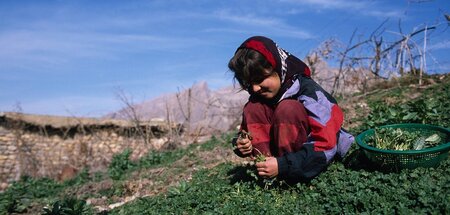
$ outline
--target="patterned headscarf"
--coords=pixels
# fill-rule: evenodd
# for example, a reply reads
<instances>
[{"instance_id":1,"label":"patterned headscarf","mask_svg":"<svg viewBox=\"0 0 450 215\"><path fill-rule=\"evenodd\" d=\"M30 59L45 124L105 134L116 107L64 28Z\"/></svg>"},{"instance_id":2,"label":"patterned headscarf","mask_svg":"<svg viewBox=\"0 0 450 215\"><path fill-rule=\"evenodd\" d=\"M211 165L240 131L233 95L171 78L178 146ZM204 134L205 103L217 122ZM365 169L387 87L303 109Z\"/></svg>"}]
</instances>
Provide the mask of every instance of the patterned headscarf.
<instances>
[{"instance_id":1,"label":"patterned headscarf","mask_svg":"<svg viewBox=\"0 0 450 215\"><path fill-rule=\"evenodd\" d=\"M302 61L293 55L279 47L275 42L270 39L266 37L260 36L253 36L244 41L237 50L244 48L251 49L256 51L263 55L266 59L272 66L281 78L281 88L278 94L280 96L290 88L298 76L303 76L310 77L311 73L307 65Z\"/></svg>"}]
</instances>

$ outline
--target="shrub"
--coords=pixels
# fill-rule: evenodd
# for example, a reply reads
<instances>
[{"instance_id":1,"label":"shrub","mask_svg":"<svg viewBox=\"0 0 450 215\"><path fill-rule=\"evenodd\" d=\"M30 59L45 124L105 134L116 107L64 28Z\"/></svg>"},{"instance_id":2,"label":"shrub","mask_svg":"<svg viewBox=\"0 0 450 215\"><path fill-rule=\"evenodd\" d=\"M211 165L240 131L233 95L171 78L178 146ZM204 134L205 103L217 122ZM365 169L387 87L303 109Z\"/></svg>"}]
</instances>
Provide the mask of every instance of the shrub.
<instances>
[{"instance_id":1,"label":"shrub","mask_svg":"<svg viewBox=\"0 0 450 215\"><path fill-rule=\"evenodd\" d=\"M420 97L403 103L397 103L390 105L388 105L381 101L377 100L370 102L369 104L371 111L367 118L364 122L362 127L358 130L363 130L381 125L401 123L416 123L431 124L446 127L450 127L450 91L448 90L450 87L450 81L430 88L424 91Z\"/></svg>"},{"instance_id":2,"label":"shrub","mask_svg":"<svg viewBox=\"0 0 450 215\"><path fill-rule=\"evenodd\" d=\"M127 171L133 168L136 164L131 161L130 158L131 153L132 155L132 150L130 149L126 149L121 153L117 154L113 156L112 160L108 168L108 172L111 179L116 180L120 180Z\"/></svg>"},{"instance_id":3,"label":"shrub","mask_svg":"<svg viewBox=\"0 0 450 215\"><path fill-rule=\"evenodd\" d=\"M49 206L43 208L43 212L42 215L77 215L94 214L92 208L86 204L86 201L71 197L65 197L61 200L58 200Z\"/></svg>"},{"instance_id":4,"label":"shrub","mask_svg":"<svg viewBox=\"0 0 450 215\"><path fill-rule=\"evenodd\" d=\"M0 193L0 214L6 214L15 212L20 213L26 212L31 205L34 200L54 196L62 190L63 186L59 184L55 181L47 178L35 179L28 176L23 176L20 180L13 183L4 193Z\"/></svg>"}]
</instances>

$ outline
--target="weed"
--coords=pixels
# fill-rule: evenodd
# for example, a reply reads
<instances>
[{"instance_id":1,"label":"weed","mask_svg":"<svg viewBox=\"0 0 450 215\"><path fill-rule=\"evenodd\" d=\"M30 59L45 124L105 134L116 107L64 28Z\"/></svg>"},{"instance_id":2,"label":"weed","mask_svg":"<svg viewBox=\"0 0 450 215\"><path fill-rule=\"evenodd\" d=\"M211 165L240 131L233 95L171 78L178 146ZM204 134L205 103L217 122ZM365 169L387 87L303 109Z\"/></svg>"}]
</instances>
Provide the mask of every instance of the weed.
<instances>
[{"instance_id":1,"label":"weed","mask_svg":"<svg viewBox=\"0 0 450 215\"><path fill-rule=\"evenodd\" d=\"M120 180L126 172L134 167L136 165L130 159L130 155L132 154L132 150L131 149L127 149L122 152L122 153L114 155L108 169L109 176L114 180Z\"/></svg>"},{"instance_id":2,"label":"weed","mask_svg":"<svg viewBox=\"0 0 450 215\"><path fill-rule=\"evenodd\" d=\"M431 124L446 127L450 127L450 91L448 90L450 87L450 81L433 87L431 87L423 92L422 96L404 103L401 102L389 105L379 100L372 100L369 104L371 111L360 128L356 128L355 130L360 131L382 125L402 123L414 123ZM395 97L396 93L384 96L387 97Z\"/></svg>"},{"instance_id":3,"label":"weed","mask_svg":"<svg viewBox=\"0 0 450 215\"><path fill-rule=\"evenodd\" d=\"M171 187L168 190L168 195L169 197L173 197L179 195L185 194L189 189L189 186L187 182L186 181L182 181L177 185L179 186Z\"/></svg>"},{"instance_id":4,"label":"weed","mask_svg":"<svg viewBox=\"0 0 450 215\"><path fill-rule=\"evenodd\" d=\"M33 201L40 200L49 197L54 196L62 190L63 186L59 184L55 181L47 178L35 179L27 176L23 176L20 180L13 183L4 193L0 193L0 214L13 213L22 213L27 211L32 205Z\"/></svg>"},{"instance_id":5,"label":"weed","mask_svg":"<svg viewBox=\"0 0 450 215\"><path fill-rule=\"evenodd\" d=\"M66 197L61 200L57 200L52 204L43 208L43 215L74 215L89 214L93 214L93 209L89 206L86 203L86 201L71 197Z\"/></svg>"},{"instance_id":6,"label":"weed","mask_svg":"<svg viewBox=\"0 0 450 215\"><path fill-rule=\"evenodd\" d=\"M88 168L84 168L75 178L64 181L63 186L67 187L68 186L81 185L86 183L87 182L91 181L92 179L89 174L89 170Z\"/></svg>"}]
</instances>

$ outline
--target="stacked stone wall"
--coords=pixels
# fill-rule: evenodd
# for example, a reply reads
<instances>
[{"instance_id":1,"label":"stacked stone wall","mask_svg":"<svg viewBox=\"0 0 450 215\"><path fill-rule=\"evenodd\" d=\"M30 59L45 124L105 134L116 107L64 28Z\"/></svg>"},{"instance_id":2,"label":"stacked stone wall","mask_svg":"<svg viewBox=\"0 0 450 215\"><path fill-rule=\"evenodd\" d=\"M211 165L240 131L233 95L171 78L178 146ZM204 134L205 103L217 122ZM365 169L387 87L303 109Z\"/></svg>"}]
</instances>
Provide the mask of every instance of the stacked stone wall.
<instances>
[{"instance_id":1,"label":"stacked stone wall","mask_svg":"<svg viewBox=\"0 0 450 215\"><path fill-rule=\"evenodd\" d=\"M0 126L0 190L4 190L9 184L24 175L28 175L34 177L47 177L55 179L64 179L62 175L65 168L69 168L78 171L86 167L93 171L101 171L106 169L114 154L119 153L127 148L131 148L133 152L131 159L136 159L146 154L151 150L158 150L168 141L168 137L160 136L157 138L150 138L146 141L140 135L128 135L123 130L111 129L91 129L89 133L83 132L76 132L71 135L60 135L65 132L50 134L43 129L39 131L20 128L9 128Z\"/></svg>"}]
</instances>

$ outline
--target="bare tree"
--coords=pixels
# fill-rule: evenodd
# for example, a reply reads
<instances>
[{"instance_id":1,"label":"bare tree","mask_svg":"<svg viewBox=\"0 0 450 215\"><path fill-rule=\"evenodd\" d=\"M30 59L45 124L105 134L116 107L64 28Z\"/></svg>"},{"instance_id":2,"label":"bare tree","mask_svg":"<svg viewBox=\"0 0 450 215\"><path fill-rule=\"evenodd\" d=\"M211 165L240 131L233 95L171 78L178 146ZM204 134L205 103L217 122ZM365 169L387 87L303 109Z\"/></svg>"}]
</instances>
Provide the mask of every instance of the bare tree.
<instances>
[{"instance_id":1,"label":"bare tree","mask_svg":"<svg viewBox=\"0 0 450 215\"><path fill-rule=\"evenodd\" d=\"M145 144L149 143L150 138L154 137L154 135L151 129L151 126L147 125L142 125L142 121L141 117L138 112L137 107L130 96L126 95L126 94L123 90L119 88L116 92L116 96L125 106L124 110L123 108L123 113L125 114L126 118L130 120L130 122L134 125L135 131L143 140Z\"/></svg>"},{"instance_id":2,"label":"bare tree","mask_svg":"<svg viewBox=\"0 0 450 215\"><path fill-rule=\"evenodd\" d=\"M311 70L311 74L314 78L314 76L318 75L319 72L317 66L319 65L326 60L331 58L333 53L333 49L335 48L336 40L332 38L326 40L320 44L317 48L312 50L305 58L306 58L306 62Z\"/></svg>"},{"instance_id":3,"label":"bare tree","mask_svg":"<svg viewBox=\"0 0 450 215\"><path fill-rule=\"evenodd\" d=\"M176 95L177 103L183 118L182 124L186 130L184 133L187 135L185 137L187 141L192 142L197 142L198 138L201 136L203 131L206 130L210 131L214 126L214 120L215 114L210 112L213 108L218 109L227 109L227 105L221 104L219 100L210 97L197 99L193 95L193 88L188 88L184 96L179 90ZM192 113L194 108L201 108L202 116L199 118L203 120L194 122ZM228 112L227 110L222 112Z\"/></svg>"},{"instance_id":4,"label":"bare tree","mask_svg":"<svg viewBox=\"0 0 450 215\"><path fill-rule=\"evenodd\" d=\"M400 39L390 42L385 39L385 35L386 31L384 25L389 20L385 20L375 29L367 39L360 39L357 43L353 43L356 32L356 28L346 45L339 49L339 46L332 51L337 53L338 67L338 72L334 78L331 92L333 95L341 91L340 86L348 81L346 75L349 71L356 73L355 65L361 68L365 68L378 78L389 79L392 73L402 76L406 74L413 74L418 76L420 86L422 83L422 77L427 69L426 59L427 51L427 44L429 31L436 29L437 25L426 25L420 28L416 28L410 33L402 33L401 20L399 22L398 32L388 32L400 36ZM307 58L307 61L314 66L317 61L316 52L312 52L311 57ZM423 38L419 36L423 34Z\"/></svg>"},{"instance_id":5,"label":"bare tree","mask_svg":"<svg viewBox=\"0 0 450 215\"><path fill-rule=\"evenodd\" d=\"M191 128L192 104L192 88L189 88L187 91L187 95L185 108L183 107L182 102L183 99L179 90L178 88L178 92L176 94L177 103L179 107L179 109L184 119L184 120L183 124L186 130L186 133L189 134L191 133Z\"/></svg>"},{"instance_id":6,"label":"bare tree","mask_svg":"<svg viewBox=\"0 0 450 215\"><path fill-rule=\"evenodd\" d=\"M338 74L335 76L331 93L333 95L337 93L340 87L340 81L345 79L345 73L350 70L352 66L355 62L354 58L353 58L349 56L350 52L369 42L369 40L367 39L358 42L352 45L354 37L357 31L357 29L355 29L352 34L349 41L344 49L345 50L340 51L340 50L337 51L339 55L338 57L339 59L339 63Z\"/></svg>"},{"instance_id":7,"label":"bare tree","mask_svg":"<svg viewBox=\"0 0 450 215\"><path fill-rule=\"evenodd\" d=\"M176 120L172 119L174 114L172 113L169 105L167 101L165 102L166 116L166 121L168 125L169 130L168 131L168 141L166 145L165 146L166 149L174 149L178 147L182 141L182 134L183 126L176 126L174 127L170 125L176 124Z\"/></svg>"},{"instance_id":8,"label":"bare tree","mask_svg":"<svg viewBox=\"0 0 450 215\"><path fill-rule=\"evenodd\" d=\"M35 176L37 175L39 163L32 151L32 145L23 138L27 126L23 119L23 112L20 103L15 103L15 111L14 111L17 116L11 125L13 133L15 137L15 141L14 142L16 146L17 152L17 156L16 175L15 180L19 180L20 177L24 175Z\"/></svg>"},{"instance_id":9,"label":"bare tree","mask_svg":"<svg viewBox=\"0 0 450 215\"><path fill-rule=\"evenodd\" d=\"M418 58L423 62L425 56L422 56L426 53L420 51L420 49L417 49L417 44L411 39L415 36L425 31L424 43L425 43L427 31L431 30L436 29L436 26L426 26L418 30L416 30L408 34L403 34L402 32L400 22L399 25L399 34L402 38L394 42L388 47L381 51L381 55L389 54L388 53L393 50L396 50L396 59L395 66L399 75L402 76L406 73L405 69L407 64L410 72L416 73L415 59L417 59L417 56L421 56ZM418 53L414 52L413 49L419 50ZM424 47L426 48L426 43Z\"/></svg>"}]
</instances>

